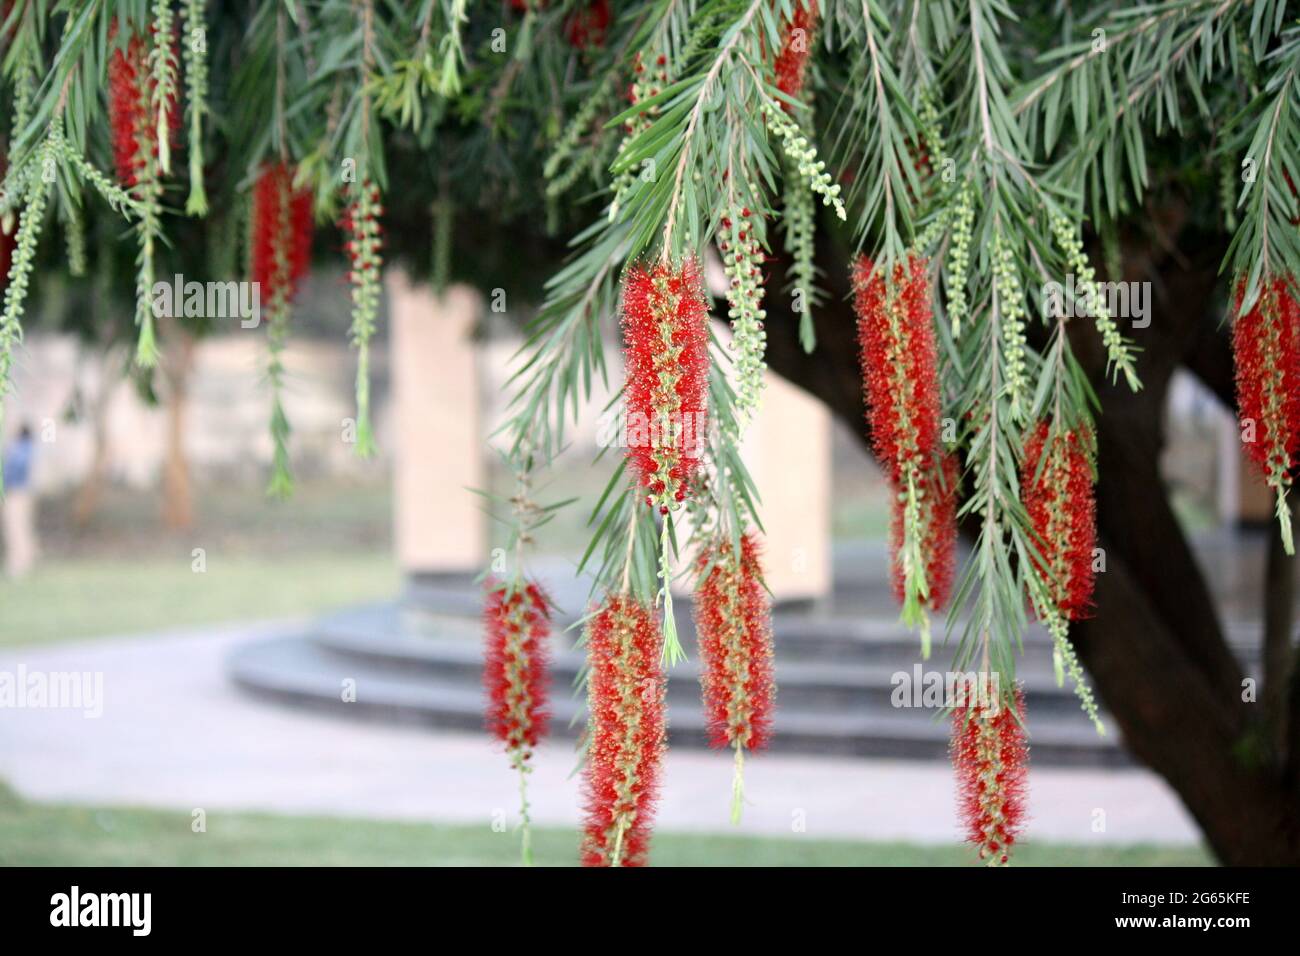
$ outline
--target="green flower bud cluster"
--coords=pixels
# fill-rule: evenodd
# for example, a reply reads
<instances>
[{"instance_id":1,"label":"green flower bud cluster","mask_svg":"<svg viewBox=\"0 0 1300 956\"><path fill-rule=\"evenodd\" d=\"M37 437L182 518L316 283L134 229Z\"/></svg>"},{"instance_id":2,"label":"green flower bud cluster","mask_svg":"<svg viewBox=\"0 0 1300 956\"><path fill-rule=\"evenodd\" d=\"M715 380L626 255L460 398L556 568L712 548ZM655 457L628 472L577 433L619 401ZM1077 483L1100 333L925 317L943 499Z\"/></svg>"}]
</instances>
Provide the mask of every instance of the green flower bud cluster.
<instances>
[{"instance_id":1,"label":"green flower bud cluster","mask_svg":"<svg viewBox=\"0 0 1300 956\"><path fill-rule=\"evenodd\" d=\"M26 189L26 181L30 174L31 166L20 163L19 146L22 132L31 121L31 103L36 89L36 75L31 56L24 48L17 63L12 109L12 121L8 144L8 151L4 187L0 195L0 216L4 218L1 224L7 233L13 230L13 212Z\"/></svg>"},{"instance_id":2,"label":"green flower bud cluster","mask_svg":"<svg viewBox=\"0 0 1300 956\"><path fill-rule=\"evenodd\" d=\"M65 248L68 261L69 274L74 277L81 277L86 274L87 262L84 221L75 201L69 201L66 211L66 220L64 227Z\"/></svg>"},{"instance_id":3,"label":"green flower bud cluster","mask_svg":"<svg viewBox=\"0 0 1300 956\"><path fill-rule=\"evenodd\" d=\"M994 239L993 256L993 275L1003 347L1005 382L1004 390L1008 397L1012 418L1024 422L1029 413L1027 369L1027 342L1025 334L1025 320L1024 293L1014 252L999 233Z\"/></svg>"},{"instance_id":4,"label":"green flower bud cluster","mask_svg":"<svg viewBox=\"0 0 1300 956\"><path fill-rule=\"evenodd\" d=\"M203 151L202 118L207 111L208 74L204 14L205 0L186 0L185 15L185 35L182 39L190 125L188 143L190 184L190 191L186 204L186 214L193 216L204 216L209 211L203 177Z\"/></svg>"},{"instance_id":5,"label":"green flower bud cluster","mask_svg":"<svg viewBox=\"0 0 1300 956\"><path fill-rule=\"evenodd\" d=\"M667 68L667 58L663 53L654 57L654 69L647 69L643 56L638 52L634 62L635 79L630 92L631 103L636 104L659 93L669 84L669 74ZM656 105L643 112L636 114L625 122L625 135L619 147L615 162L622 156L632 142L651 125L652 117L660 112ZM626 200L627 194L634 186L639 171L635 167L623 170L617 174L612 185L614 197L609 210L610 221L614 220Z\"/></svg>"},{"instance_id":6,"label":"green flower bud cluster","mask_svg":"<svg viewBox=\"0 0 1300 956\"><path fill-rule=\"evenodd\" d=\"M935 103L933 89L925 86L920 92L918 112L918 118L931 169L941 169L947 156L945 141L943 137L939 113Z\"/></svg>"},{"instance_id":7,"label":"green flower bud cluster","mask_svg":"<svg viewBox=\"0 0 1300 956\"><path fill-rule=\"evenodd\" d=\"M813 194L805 180L797 175L791 161L787 160L783 188L783 222L785 230L785 246L791 257L790 273L792 287L798 296L796 303L800 318L799 333L801 344L806 353L811 353L816 345L812 311L816 296L815 235L815 206Z\"/></svg>"},{"instance_id":8,"label":"green flower bud cluster","mask_svg":"<svg viewBox=\"0 0 1300 956\"><path fill-rule=\"evenodd\" d=\"M555 198L565 193L577 180L586 167L582 162L568 162L573 156L581 139L599 111L606 105L612 92L616 87L617 71L611 70L597 89L584 102L565 127L543 167L543 173L548 182L546 192L547 198Z\"/></svg>"},{"instance_id":9,"label":"green flower bud cluster","mask_svg":"<svg viewBox=\"0 0 1300 956\"><path fill-rule=\"evenodd\" d=\"M946 257L945 284L947 295L947 313L950 319L954 338L959 338L962 320L969 316L969 304L967 296L967 287L975 210L975 192L973 183L969 179L964 181L958 192L952 217L953 224L950 247Z\"/></svg>"},{"instance_id":10,"label":"green flower bud cluster","mask_svg":"<svg viewBox=\"0 0 1300 956\"><path fill-rule=\"evenodd\" d=\"M748 208L732 209L721 221L721 237L719 243L729 281L726 296L729 308L728 313L733 334L731 348L735 354L735 366L737 375L736 404L737 427L741 432L752 418L760 403L765 363L766 333L764 327L766 312L761 306L764 293L762 267L764 257Z\"/></svg>"},{"instance_id":11,"label":"green flower bud cluster","mask_svg":"<svg viewBox=\"0 0 1300 956\"><path fill-rule=\"evenodd\" d=\"M109 205L113 210L125 215L139 217L144 214L144 207L124 189L87 160L82 154L60 137L59 141L53 148L57 150L58 156L71 167L81 180L93 188Z\"/></svg>"},{"instance_id":12,"label":"green flower bud cluster","mask_svg":"<svg viewBox=\"0 0 1300 956\"><path fill-rule=\"evenodd\" d=\"M1065 674L1069 676L1082 708L1099 735L1105 735L1105 728L1100 718L1098 705L1073 647L1067 636L1068 623L1060 612L1041 601L1035 601L1036 611L1044 622L1053 640L1053 657L1058 687L1063 685Z\"/></svg>"},{"instance_id":13,"label":"green flower bud cluster","mask_svg":"<svg viewBox=\"0 0 1300 956\"><path fill-rule=\"evenodd\" d=\"M349 238L347 247L351 260L349 276L352 286L352 321L350 336L358 352L356 383L357 420L356 425L356 454L360 457L371 457L375 451L369 412L370 385L369 378L369 344L375 329L380 296L380 274L382 266L382 250L379 219L383 212L379 187L368 179L363 179L357 186L347 222Z\"/></svg>"},{"instance_id":14,"label":"green flower bud cluster","mask_svg":"<svg viewBox=\"0 0 1300 956\"><path fill-rule=\"evenodd\" d=\"M794 166L800 178L806 180L812 192L822 197L823 204L834 208L837 216L842 221L846 219L845 206L840 198L841 186L832 182L832 177L825 170L825 162L817 159L817 151L795 122L785 115L782 109L770 101L765 101L762 107L769 129L781 139L783 150Z\"/></svg>"},{"instance_id":15,"label":"green flower bud cluster","mask_svg":"<svg viewBox=\"0 0 1300 956\"><path fill-rule=\"evenodd\" d=\"M1235 232L1238 224L1236 209L1238 182L1238 172L1234 164L1234 157L1226 155L1220 165L1219 174L1220 202L1224 219L1224 224L1228 231Z\"/></svg>"},{"instance_id":16,"label":"green flower bud cluster","mask_svg":"<svg viewBox=\"0 0 1300 956\"><path fill-rule=\"evenodd\" d=\"M18 165L18 145L22 132L31 121L31 105L36 86L36 74L30 53L24 48L19 57L12 107L12 121L8 147L8 159L7 168L13 171Z\"/></svg>"},{"instance_id":17,"label":"green flower bud cluster","mask_svg":"<svg viewBox=\"0 0 1300 956\"><path fill-rule=\"evenodd\" d=\"M1075 277L1075 285L1079 298L1092 304L1094 323L1107 350L1108 366L1116 371L1123 371L1130 389L1136 392L1140 387L1131 350L1108 311L1096 281L1096 274L1083 252L1082 241L1067 219L1059 213L1052 213L1050 226L1058 247L1064 255L1068 267Z\"/></svg>"},{"instance_id":18,"label":"green flower bud cluster","mask_svg":"<svg viewBox=\"0 0 1300 956\"><path fill-rule=\"evenodd\" d=\"M4 297L3 311L0 315L0 398L8 390L14 348L22 339L21 320L46 209L50 184L46 177L38 173L29 177L30 186L19 220ZM49 133L35 161L39 169L54 161L63 140L62 124L57 120L51 123ZM0 416L4 404L0 401Z\"/></svg>"},{"instance_id":19,"label":"green flower bud cluster","mask_svg":"<svg viewBox=\"0 0 1300 956\"><path fill-rule=\"evenodd\" d=\"M176 100L178 67L173 48L175 40L173 11L170 0L155 0L153 7L153 19L152 28L153 44L149 54L149 66L152 80L151 107L156 113L156 138L159 166L164 174L170 173L170 155L171 121L168 110L173 109Z\"/></svg>"},{"instance_id":20,"label":"green flower bud cluster","mask_svg":"<svg viewBox=\"0 0 1300 956\"><path fill-rule=\"evenodd\" d=\"M946 207L940 207L936 212L934 216L921 232L917 233L911 247L915 253L922 256L929 257L932 249L938 244L948 227L950 219L950 210Z\"/></svg>"}]
</instances>

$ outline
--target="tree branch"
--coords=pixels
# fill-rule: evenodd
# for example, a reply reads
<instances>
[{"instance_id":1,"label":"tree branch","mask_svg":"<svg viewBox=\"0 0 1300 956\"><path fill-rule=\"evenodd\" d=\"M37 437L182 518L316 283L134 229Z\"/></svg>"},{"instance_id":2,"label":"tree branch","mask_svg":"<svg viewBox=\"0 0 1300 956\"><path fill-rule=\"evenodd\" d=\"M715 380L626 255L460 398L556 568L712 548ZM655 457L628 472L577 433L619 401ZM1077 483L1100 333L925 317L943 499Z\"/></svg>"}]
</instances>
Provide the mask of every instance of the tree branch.
<instances>
[{"instance_id":1,"label":"tree branch","mask_svg":"<svg viewBox=\"0 0 1300 956\"><path fill-rule=\"evenodd\" d=\"M1288 700L1294 660L1291 636L1294 615L1295 579L1296 565L1295 556L1286 554L1280 535L1271 532L1269 539L1264 588L1263 669L1263 686L1262 699L1265 721L1275 753L1284 759L1289 752Z\"/></svg>"}]
</instances>

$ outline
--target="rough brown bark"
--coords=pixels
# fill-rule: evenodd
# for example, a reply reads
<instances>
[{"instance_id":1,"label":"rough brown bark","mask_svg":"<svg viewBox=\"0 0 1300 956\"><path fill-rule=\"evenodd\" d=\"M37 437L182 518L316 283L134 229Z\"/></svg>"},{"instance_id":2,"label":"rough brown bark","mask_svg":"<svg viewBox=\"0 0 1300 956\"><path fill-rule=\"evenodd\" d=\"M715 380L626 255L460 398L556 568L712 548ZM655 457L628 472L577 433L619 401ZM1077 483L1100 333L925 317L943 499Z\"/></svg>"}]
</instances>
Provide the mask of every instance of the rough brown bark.
<instances>
[{"instance_id":1,"label":"rough brown bark","mask_svg":"<svg viewBox=\"0 0 1300 956\"><path fill-rule=\"evenodd\" d=\"M195 339L179 322L167 321L164 316L165 334L161 363L166 385L165 405L167 418L166 442L162 478L163 491L162 516L166 526L174 531L192 528L194 517L192 483L184 443L186 428L188 385L194 362Z\"/></svg>"},{"instance_id":2,"label":"rough brown bark","mask_svg":"<svg viewBox=\"0 0 1300 956\"><path fill-rule=\"evenodd\" d=\"M1107 554L1106 572L1098 576L1095 616L1072 629L1079 653L1130 752L1169 782L1200 826L1216 857L1228 864L1300 864L1300 762L1294 746L1283 756L1270 746L1261 706L1242 701L1242 672L1226 641L1207 584L1171 508L1159 472L1164 403L1171 375L1181 365L1187 366L1229 405L1233 401L1231 358L1214 306L1223 244L1196 236L1185 245L1198 251L1191 256L1139 254L1127 257L1126 278L1151 281L1156 295L1150 328L1133 332L1141 348L1142 391L1136 395L1104 382L1100 344L1082 322L1072 337L1078 357L1091 371L1103 405L1098 421L1099 459L1098 515L1100 542ZM806 356L797 342L797 317L787 311L787 296L771 295L768 304L768 362L774 370L819 398L866 439L854 320L848 295L847 256L829 250L820 257L831 296L815 313L818 350ZM1292 722L1300 712L1300 679L1290 682ZM1181 225L1177 216L1160 224L1169 238ZM768 287L784 285L779 276Z\"/></svg>"}]
</instances>

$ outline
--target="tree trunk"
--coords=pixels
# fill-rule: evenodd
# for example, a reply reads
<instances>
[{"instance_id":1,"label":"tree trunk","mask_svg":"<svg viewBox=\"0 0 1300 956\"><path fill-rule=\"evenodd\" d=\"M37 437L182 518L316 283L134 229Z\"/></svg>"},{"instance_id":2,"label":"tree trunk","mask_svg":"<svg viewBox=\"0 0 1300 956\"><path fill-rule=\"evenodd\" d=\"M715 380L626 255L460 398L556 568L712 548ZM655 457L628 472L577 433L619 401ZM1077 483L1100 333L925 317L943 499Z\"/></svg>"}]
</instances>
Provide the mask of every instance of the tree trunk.
<instances>
[{"instance_id":1,"label":"tree trunk","mask_svg":"<svg viewBox=\"0 0 1300 956\"><path fill-rule=\"evenodd\" d=\"M167 418L166 443L162 478L163 492L162 515L165 525L172 530L187 530L194 524L192 482L184 445L186 426L188 385L194 362L195 339L180 323L172 321L165 324L163 349L161 362L166 384L165 406Z\"/></svg>"},{"instance_id":2,"label":"tree trunk","mask_svg":"<svg viewBox=\"0 0 1300 956\"><path fill-rule=\"evenodd\" d=\"M1133 755L1169 781L1201 828L1214 854L1227 864L1300 864L1300 797L1296 726L1300 713L1300 678L1287 674L1291 746L1280 753L1267 729L1263 705L1243 701L1242 672L1225 639L1210 592L1167 499L1157 463L1163 442L1163 412L1169 381L1175 369L1184 363L1232 407L1231 355L1213 308L1223 237L1193 237L1185 244L1199 251L1189 262L1169 243L1159 245L1172 251L1128 257L1126 279L1151 281L1156 295L1149 328L1132 331L1139 347L1143 390L1135 395L1105 382L1104 355L1089 322L1077 322L1071 336L1078 358L1090 372L1104 407L1097 419L1099 448L1098 525L1107 568L1097 579L1095 616L1071 628L1079 654ZM815 314L818 348L807 356L798 344L798 316L788 312L787 296L772 294L767 305L768 361L773 369L827 403L867 442L854 319L850 306L847 256L836 254L822 236L820 260L830 296ZM1279 592L1289 579L1280 573L1270 585L1271 616L1290 620L1289 594ZM1153 228L1177 232L1180 224L1153 220ZM785 277L773 276L768 288L782 289Z\"/></svg>"}]
</instances>

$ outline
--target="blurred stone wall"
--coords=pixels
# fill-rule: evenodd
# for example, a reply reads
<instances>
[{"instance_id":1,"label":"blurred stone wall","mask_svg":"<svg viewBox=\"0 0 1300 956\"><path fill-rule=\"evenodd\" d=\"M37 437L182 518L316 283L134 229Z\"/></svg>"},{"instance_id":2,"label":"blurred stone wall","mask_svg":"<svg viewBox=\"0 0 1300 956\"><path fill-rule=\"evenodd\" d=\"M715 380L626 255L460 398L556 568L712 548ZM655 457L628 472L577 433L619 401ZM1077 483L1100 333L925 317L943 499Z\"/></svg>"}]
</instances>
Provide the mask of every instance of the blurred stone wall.
<instances>
[{"instance_id":1,"label":"blurred stone wall","mask_svg":"<svg viewBox=\"0 0 1300 956\"><path fill-rule=\"evenodd\" d=\"M12 388L5 402L4 438L7 442L24 422L32 428L38 445L33 478L41 492L58 492L79 484L91 468L94 452L94 420L97 403L103 399L109 480L137 487L152 486L158 479L166 447L165 377L157 374L158 404L147 403L126 371L126 352L118 350L104 356L66 336L30 335L16 355ZM270 393L265 374L265 336L236 333L206 338L197 344L189 388L186 454L199 479L263 481L270 464L272 448L269 432ZM284 358L287 370L284 402L293 430L291 445L296 474L302 476L359 474L367 466L357 461L344 437L345 421L353 416L354 355L344 341L291 339ZM387 352L381 347L372 349L372 401L381 456L390 430Z\"/></svg>"}]
</instances>

